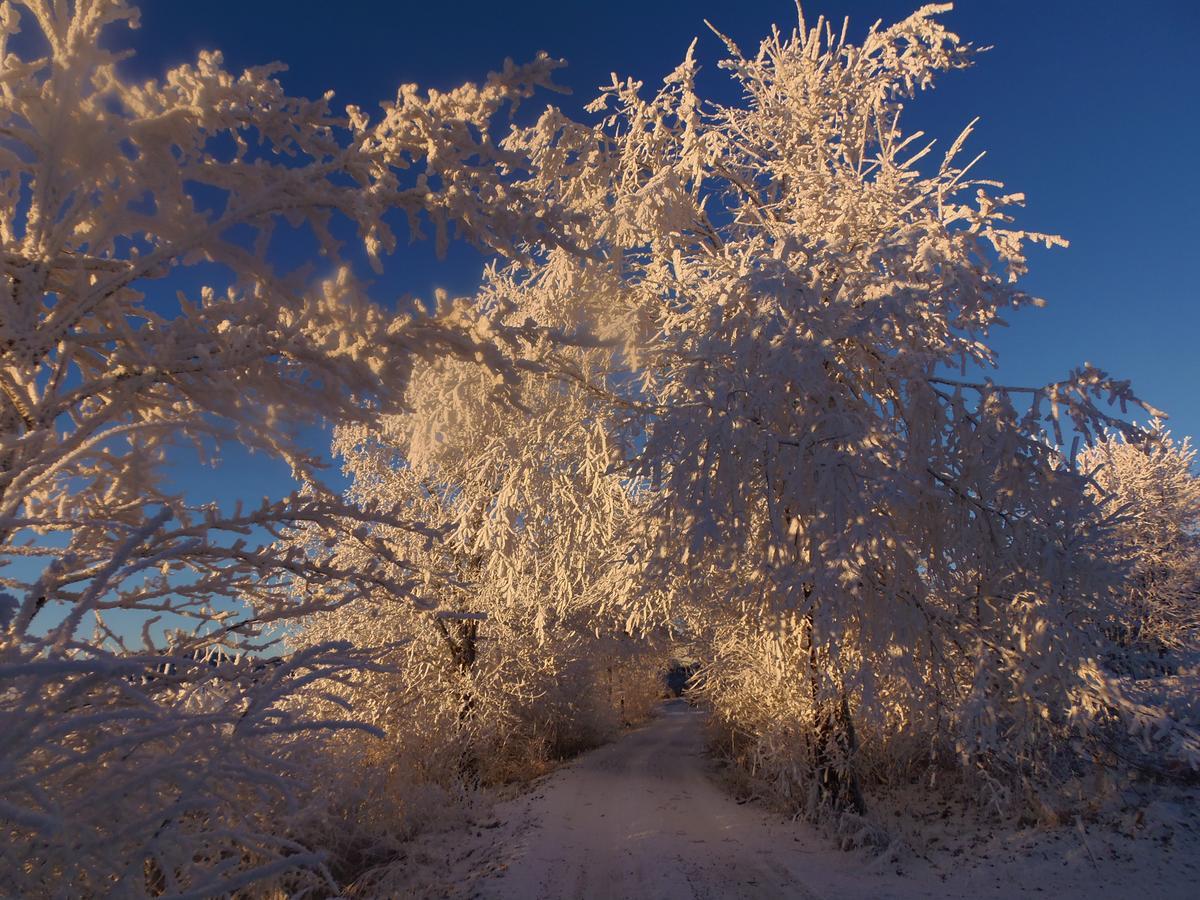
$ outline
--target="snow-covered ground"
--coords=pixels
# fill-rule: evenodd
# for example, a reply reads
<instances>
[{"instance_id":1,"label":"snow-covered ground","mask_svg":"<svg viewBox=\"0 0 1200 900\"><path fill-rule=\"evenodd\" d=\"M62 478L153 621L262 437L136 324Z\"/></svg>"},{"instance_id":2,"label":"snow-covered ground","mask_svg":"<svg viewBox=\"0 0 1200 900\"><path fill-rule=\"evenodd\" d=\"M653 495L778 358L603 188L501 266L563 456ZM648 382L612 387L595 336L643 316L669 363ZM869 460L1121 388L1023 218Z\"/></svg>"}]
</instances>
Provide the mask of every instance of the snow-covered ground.
<instances>
[{"instance_id":1,"label":"snow-covered ground","mask_svg":"<svg viewBox=\"0 0 1200 900\"><path fill-rule=\"evenodd\" d=\"M496 805L490 816L478 817L472 827L427 836L377 889L431 897L476 897L491 900L535 900L539 898L819 898L1007 897L1025 895L1089 898L1180 898L1200 896L1200 840L1193 817L1167 810L1165 826L1132 840L1115 833L1069 828L995 837L945 833L922 848L879 855L839 851L820 831L750 803L739 803L720 782L704 749L703 716L682 701L669 701L653 722L541 779L532 789Z\"/></svg>"}]
</instances>

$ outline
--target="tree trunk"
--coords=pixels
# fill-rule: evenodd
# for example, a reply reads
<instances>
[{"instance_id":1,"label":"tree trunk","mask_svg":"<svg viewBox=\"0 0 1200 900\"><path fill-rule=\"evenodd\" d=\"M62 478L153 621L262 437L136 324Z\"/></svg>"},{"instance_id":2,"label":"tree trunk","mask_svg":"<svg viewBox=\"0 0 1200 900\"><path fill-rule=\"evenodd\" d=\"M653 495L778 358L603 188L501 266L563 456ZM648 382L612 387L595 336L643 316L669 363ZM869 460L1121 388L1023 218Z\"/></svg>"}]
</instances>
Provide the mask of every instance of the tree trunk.
<instances>
[{"instance_id":1,"label":"tree trunk","mask_svg":"<svg viewBox=\"0 0 1200 900\"><path fill-rule=\"evenodd\" d=\"M472 718L475 706L475 696L471 686L471 678L478 654L478 631L479 621L475 619L459 619L454 622L454 635L442 618L434 618L435 623L445 641L451 662L463 675L464 686L460 695L458 719L461 728L465 728ZM478 776L479 762L473 749L469 747L465 751L460 767L464 774L473 777Z\"/></svg>"},{"instance_id":2,"label":"tree trunk","mask_svg":"<svg viewBox=\"0 0 1200 900\"><path fill-rule=\"evenodd\" d=\"M825 701L814 710L813 724L815 741L814 770L821 802L838 811L847 810L860 814L866 810L854 764L854 757L857 750L857 738L846 694L841 693L839 700Z\"/></svg>"},{"instance_id":3,"label":"tree trunk","mask_svg":"<svg viewBox=\"0 0 1200 900\"><path fill-rule=\"evenodd\" d=\"M809 658L809 680L812 706L813 756L813 771L817 786L820 803L836 811L848 810L860 814L866 810L854 764L854 759L858 746L847 694L843 688L838 690L837 699L822 698L821 680L827 676L819 666L821 654L814 638L813 622L811 614L805 618Z\"/></svg>"}]
</instances>

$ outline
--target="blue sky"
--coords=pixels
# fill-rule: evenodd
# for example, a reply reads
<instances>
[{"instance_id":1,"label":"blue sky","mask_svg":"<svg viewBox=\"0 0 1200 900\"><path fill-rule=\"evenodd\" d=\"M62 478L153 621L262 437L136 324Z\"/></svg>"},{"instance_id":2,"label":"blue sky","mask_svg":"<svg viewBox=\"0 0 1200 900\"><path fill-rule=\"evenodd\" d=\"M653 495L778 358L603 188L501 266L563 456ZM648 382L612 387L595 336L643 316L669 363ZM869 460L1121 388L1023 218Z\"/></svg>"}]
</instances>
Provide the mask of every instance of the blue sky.
<instances>
[{"instance_id":1,"label":"blue sky","mask_svg":"<svg viewBox=\"0 0 1200 900\"><path fill-rule=\"evenodd\" d=\"M1035 251L1026 288L1050 301L1047 310L1025 312L994 340L1002 355L1001 378L1030 385L1054 380L1085 359L1133 382L1141 396L1169 413L1176 435L1200 435L1200 355L1193 349L1200 320L1196 221L1200 196L1194 165L1200 140L1196 47L1200 44L1200 6L1184 1L1128 4L1098 0L965 0L943 18L954 31L977 44L994 46L973 69L948 74L936 89L911 105L905 121L948 143L972 117L983 117L968 148L989 150L978 171L1029 195L1024 225L1070 238L1069 250ZM131 37L139 56L129 65L140 75L156 74L204 49L221 48L231 69L280 59L290 67L282 79L291 93L312 96L333 88L337 101L372 109L405 81L444 89L483 76L509 56L522 61L543 49L570 62L559 78L575 94L548 98L576 115L613 70L655 84L682 56L694 36L712 94L731 99L725 76L714 67L723 48L702 23L707 18L748 50L774 22L790 29L796 12L788 0L724 2L669 0L498 3L312 2L306 0L150 0L142 3L142 29ZM477 280L483 261L470 249L458 248L439 263L428 244L404 252L399 274L382 287L428 295L435 286L466 293ZM875 18L893 22L916 7L903 1L807 3L807 18L851 16L851 35L860 37ZM233 455L221 493L257 495L286 489L286 478L266 463Z\"/></svg>"}]
</instances>

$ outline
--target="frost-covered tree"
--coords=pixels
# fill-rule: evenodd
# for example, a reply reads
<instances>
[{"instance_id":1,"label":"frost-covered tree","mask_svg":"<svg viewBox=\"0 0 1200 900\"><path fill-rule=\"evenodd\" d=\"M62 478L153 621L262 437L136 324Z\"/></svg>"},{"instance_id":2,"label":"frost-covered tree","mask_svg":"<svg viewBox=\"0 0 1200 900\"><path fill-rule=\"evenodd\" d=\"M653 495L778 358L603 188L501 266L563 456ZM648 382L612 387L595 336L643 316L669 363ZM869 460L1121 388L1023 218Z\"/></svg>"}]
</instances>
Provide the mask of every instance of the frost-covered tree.
<instances>
[{"instance_id":1,"label":"frost-covered tree","mask_svg":"<svg viewBox=\"0 0 1200 900\"><path fill-rule=\"evenodd\" d=\"M1093 500L1056 449L1064 420L1084 439L1127 426L1097 409L1096 400L1136 404L1129 386L1086 364L1060 382L1035 388L1005 386L967 372L996 366L988 337L1010 311L1040 303L1020 289L1028 245L1066 243L1010 224L1024 197L972 176L976 161L961 161L970 125L941 153L901 125L903 106L942 71L969 65L973 50L939 24L932 6L855 44L825 21L768 37L752 55L726 40L728 69L745 98L729 106L697 95L693 52L649 98L638 81L615 81L590 108L603 118L589 129L547 112L538 126L556 123L557 142L542 153L547 196L593 222L594 251L560 287L563 304L585 293L607 316L632 377L589 385L627 412L626 470L648 499L636 555L654 602L631 602L632 622L662 622L665 584L670 617L690 617L694 633L711 637L704 683L718 716L758 744L786 747L773 770L797 781L802 805L860 806L854 771L858 740L866 731L874 747L924 746L987 778L1045 774L1067 736L1085 732L1107 706L1088 661L1110 605L1114 573L1091 553ZM763 695L786 698L786 706L763 705Z\"/></svg>"},{"instance_id":2,"label":"frost-covered tree","mask_svg":"<svg viewBox=\"0 0 1200 900\"><path fill-rule=\"evenodd\" d=\"M333 693L359 718L386 733L379 741L330 736L335 794L349 798L337 832L369 845L405 826L395 821L373 833L371 810L404 808L415 779L442 787L536 774L541 765L612 735L620 724L642 717L661 692L661 655L652 642L623 635L620 600L635 583L630 557L639 504L626 479L609 464L620 457L609 398L559 373L568 366L594 384L602 381L611 351L544 340L546 330L565 334L567 305L547 306L554 266L519 284L507 272L493 271L473 305L477 332L506 328L505 322L536 319L543 327L519 355L526 372L518 389L498 391L488 370L459 360L440 360L419 367L410 380L405 413L383 416L373 424L340 427L333 445L352 481L348 499L364 508L401 506L429 527L425 534L383 523L325 540L320 529L301 529L294 538L307 552L340 570L387 560L398 578L420 573L416 604L382 589L328 613L311 616L295 639L303 646L351 638L363 649L378 648L377 669Z\"/></svg>"},{"instance_id":3,"label":"frost-covered tree","mask_svg":"<svg viewBox=\"0 0 1200 900\"><path fill-rule=\"evenodd\" d=\"M301 647L351 639L371 654L372 666L344 683L323 685L298 697L313 713L338 713L378 730L376 738L350 732L328 732L316 743L317 790L311 795L304 832L335 859L356 861L346 874L367 883L395 863L399 841L439 816L448 800L472 795L476 787L536 776L557 761L613 736L621 725L644 718L661 693L660 656L644 641L622 640L608 628L597 631L586 615L560 616L529 588L510 595L502 580L491 578L478 553L463 554L451 539L418 544L409 533L376 527L360 547L348 541L332 550L339 558L384 553L406 567L419 567L427 574L415 605L380 592L308 619L291 640ZM402 465L372 490L402 491L437 508L449 532L454 515L441 490L430 492ZM426 510L427 521L439 521L433 508Z\"/></svg>"},{"instance_id":4,"label":"frost-covered tree","mask_svg":"<svg viewBox=\"0 0 1200 900\"><path fill-rule=\"evenodd\" d=\"M1141 441L1134 442L1119 434L1109 434L1079 454L1079 468L1092 479L1091 489L1099 501L1102 513L1115 519L1112 528L1116 553L1130 565L1117 626L1121 642L1155 650L1196 648L1200 632L1200 480L1194 470L1196 452L1188 438L1177 442L1158 418Z\"/></svg>"},{"instance_id":5,"label":"frost-covered tree","mask_svg":"<svg viewBox=\"0 0 1200 900\"><path fill-rule=\"evenodd\" d=\"M137 12L121 0L0 3L0 519L0 814L5 830L0 891L12 895L180 893L207 895L319 862L319 855L288 837L289 782L280 776L301 761L299 729L315 726L285 701L299 687L363 663L348 643L312 647L267 665L253 654L291 620L383 586L402 597L411 586L377 560L351 569L315 562L275 539L303 522L335 532L380 520L405 527L388 509L350 506L321 485L318 462L296 435L313 423L357 420L392 407L403 392L414 358L452 353L482 360L496 377L512 379L496 348L474 337L449 315L436 322L418 308L391 314L367 301L351 270L360 257L378 269L395 243L394 221L407 219L414 234L431 224L441 245L452 231L491 251L512 254L574 240L568 223L522 184L530 163L491 140L495 112L547 82L556 63L546 58L444 94L404 86L379 117L287 95L271 67L230 73L216 52L141 84L125 79L105 44L111 27L137 24ZM290 465L299 489L283 500L227 510L175 491L163 477L164 462L191 449L206 457L232 442ZM326 272L286 264L276 233L310 241ZM212 665L202 648L214 643L228 648ZM128 641L129 621L141 623L141 641ZM296 593L294 579L325 590Z\"/></svg>"}]
</instances>

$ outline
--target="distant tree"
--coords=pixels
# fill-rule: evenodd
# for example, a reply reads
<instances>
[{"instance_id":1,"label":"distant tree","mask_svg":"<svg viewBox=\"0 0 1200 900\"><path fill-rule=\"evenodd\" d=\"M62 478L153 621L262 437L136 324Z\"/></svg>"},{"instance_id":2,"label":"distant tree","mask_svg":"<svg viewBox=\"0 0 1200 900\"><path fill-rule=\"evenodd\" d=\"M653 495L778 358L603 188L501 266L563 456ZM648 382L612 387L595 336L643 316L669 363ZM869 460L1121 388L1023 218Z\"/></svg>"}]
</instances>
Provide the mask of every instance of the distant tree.
<instances>
[{"instance_id":1,"label":"distant tree","mask_svg":"<svg viewBox=\"0 0 1200 900\"><path fill-rule=\"evenodd\" d=\"M1091 478L1091 489L1105 515L1112 517L1116 551L1130 565L1118 621L1119 640L1154 650L1196 648L1200 632L1200 481L1194 469L1196 452L1188 438L1177 442L1158 418L1141 441L1131 441L1121 434L1109 434L1079 455L1079 468Z\"/></svg>"}]
</instances>

